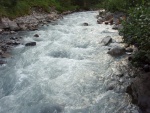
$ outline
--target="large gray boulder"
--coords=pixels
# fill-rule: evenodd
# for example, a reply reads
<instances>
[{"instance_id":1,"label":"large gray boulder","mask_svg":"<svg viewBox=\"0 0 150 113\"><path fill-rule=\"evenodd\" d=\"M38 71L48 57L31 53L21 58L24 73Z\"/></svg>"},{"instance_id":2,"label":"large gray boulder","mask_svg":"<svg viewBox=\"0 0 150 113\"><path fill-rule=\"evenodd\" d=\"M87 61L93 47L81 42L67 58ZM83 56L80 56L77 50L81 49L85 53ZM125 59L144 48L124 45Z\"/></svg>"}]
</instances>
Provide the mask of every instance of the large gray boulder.
<instances>
[{"instance_id":1,"label":"large gray boulder","mask_svg":"<svg viewBox=\"0 0 150 113\"><path fill-rule=\"evenodd\" d=\"M102 43L106 46L110 43L112 42L112 40L111 36L107 36L106 38L105 36L101 42Z\"/></svg>"},{"instance_id":2,"label":"large gray boulder","mask_svg":"<svg viewBox=\"0 0 150 113\"><path fill-rule=\"evenodd\" d=\"M110 54L110 55L115 57L120 56L125 54L125 48L117 46L112 48L106 53Z\"/></svg>"},{"instance_id":3,"label":"large gray boulder","mask_svg":"<svg viewBox=\"0 0 150 113\"><path fill-rule=\"evenodd\" d=\"M11 30L15 31L20 29L16 22L14 21L12 21L8 18L3 18L1 19L0 28L2 29L6 29L7 28Z\"/></svg>"}]
</instances>

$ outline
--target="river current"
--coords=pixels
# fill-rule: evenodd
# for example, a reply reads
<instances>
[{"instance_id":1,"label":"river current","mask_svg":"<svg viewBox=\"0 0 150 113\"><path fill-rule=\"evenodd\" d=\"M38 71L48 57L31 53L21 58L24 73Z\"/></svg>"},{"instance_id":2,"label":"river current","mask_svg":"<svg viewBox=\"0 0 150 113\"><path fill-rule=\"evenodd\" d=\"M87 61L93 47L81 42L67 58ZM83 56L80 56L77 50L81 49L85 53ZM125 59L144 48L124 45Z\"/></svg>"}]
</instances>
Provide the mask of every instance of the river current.
<instances>
[{"instance_id":1,"label":"river current","mask_svg":"<svg viewBox=\"0 0 150 113\"><path fill-rule=\"evenodd\" d=\"M90 12L84 12L74 13L63 17L64 18L54 22L36 31L29 32L24 35L24 42L36 41L37 45L33 47L26 47L23 45L18 46L12 51L13 57L10 59L8 59L8 64L0 67L0 113L138 113L137 108L130 103L130 98L125 92L125 88L122 87L117 80L116 73L120 73L119 72L116 67L118 63L123 59L122 57L118 58L114 58L107 54L107 52L110 47L108 46L104 46L100 43L102 39L107 36L115 37L114 39L119 36L117 31L113 30L111 25L96 24L96 18L97 12L92 11ZM87 22L90 26L83 26L83 22ZM39 34L39 37L34 37L34 34Z\"/></svg>"}]
</instances>

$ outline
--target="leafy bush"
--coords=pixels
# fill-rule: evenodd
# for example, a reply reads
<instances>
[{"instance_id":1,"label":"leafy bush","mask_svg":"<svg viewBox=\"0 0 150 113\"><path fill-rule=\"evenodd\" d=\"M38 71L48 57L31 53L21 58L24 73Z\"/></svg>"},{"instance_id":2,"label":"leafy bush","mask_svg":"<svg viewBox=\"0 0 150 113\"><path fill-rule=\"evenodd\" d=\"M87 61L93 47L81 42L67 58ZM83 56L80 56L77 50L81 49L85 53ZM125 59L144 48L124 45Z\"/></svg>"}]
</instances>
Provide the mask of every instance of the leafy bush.
<instances>
[{"instance_id":1,"label":"leafy bush","mask_svg":"<svg viewBox=\"0 0 150 113\"><path fill-rule=\"evenodd\" d=\"M123 22L124 29L121 31L124 35L124 41L129 44L134 45L138 47L139 51L136 53L135 54L133 58L133 65L135 62L136 66L138 63L145 63L150 64L150 26L150 7L144 6L146 5L143 5L132 8L129 11L129 19L128 17L127 21Z\"/></svg>"},{"instance_id":2,"label":"leafy bush","mask_svg":"<svg viewBox=\"0 0 150 113\"><path fill-rule=\"evenodd\" d=\"M102 0L102 2L105 8L110 11L112 12L119 11L127 12L129 8L135 7L137 5L146 4L144 5L148 4L149 0Z\"/></svg>"}]
</instances>

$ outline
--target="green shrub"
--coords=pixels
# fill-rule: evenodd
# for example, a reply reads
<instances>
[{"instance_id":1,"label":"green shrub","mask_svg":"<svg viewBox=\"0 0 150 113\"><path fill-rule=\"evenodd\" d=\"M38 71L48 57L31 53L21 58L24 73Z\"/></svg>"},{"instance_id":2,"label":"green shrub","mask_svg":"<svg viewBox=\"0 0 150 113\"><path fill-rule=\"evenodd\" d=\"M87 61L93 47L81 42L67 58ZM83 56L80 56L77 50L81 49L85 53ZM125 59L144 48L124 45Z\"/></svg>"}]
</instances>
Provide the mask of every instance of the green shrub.
<instances>
[{"instance_id":1,"label":"green shrub","mask_svg":"<svg viewBox=\"0 0 150 113\"><path fill-rule=\"evenodd\" d=\"M143 62L143 63L147 63L150 64L150 26L150 7L144 6L146 5L142 5L134 8L131 8L128 13L129 15L128 19L124 22L123 23L124 28L123 29L121 32L123 35L124 33L124 41L129 44L134 45L138 47L139 51L136 53L135 54L133 58L133 64L139 64Z\"/></svg>"},{"instance_id":2,"label":"green shrub","mask_svg":"<svg viewBox=\"0 0 150 113\"><path fill-rule=\"evenodd\" d=\"M124 33L124 38L125 42L129 43L130 44L136 44L139 48L140 50L140 48L145 50L150 48L150 26L149 28L150 24L150 7L140 6L138 6L138 7L130 9L129 14L129 19L127 21L123 23L124 29L122 31L123 35Z\"/></svg>"}]
</instances>

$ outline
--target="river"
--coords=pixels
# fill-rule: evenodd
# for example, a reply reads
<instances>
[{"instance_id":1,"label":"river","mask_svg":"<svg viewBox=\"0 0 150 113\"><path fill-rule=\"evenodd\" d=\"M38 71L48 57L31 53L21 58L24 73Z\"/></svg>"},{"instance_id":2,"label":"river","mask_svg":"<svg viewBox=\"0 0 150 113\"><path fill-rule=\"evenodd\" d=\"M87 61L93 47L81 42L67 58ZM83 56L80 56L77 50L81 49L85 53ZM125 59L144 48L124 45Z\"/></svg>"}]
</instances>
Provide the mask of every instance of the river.
<instances>
[{"instance_id":1,"label":"river","mask_svg":"<svg viewBox=\"0 0 150 113\"><path fill-rule=\"evenodd\" d=\"M18 46L12 50L13 57L10 59L8 59L8 64L0 67L0 113L138 113L137 108L131 104L129 96L125 92L125 88L121 85L119 83L120 78L116 78L116 73L120 73L116 68L119 62L124 59L124 57L114 58L107 54L107 52L110 46L103 46L100 41L106 36L119 37L118 32L114 30L112 30L110 25L96 24L96 18L97 12L93 11L85 12L74 13L63 17L64 18L49 24L48 26L45 26L36 31L29 32L23 35L24 39L24 42L35 41L37 42L37 45L33 47L26 47L23 45ZM81 25L86 21L90 26L85 26ZM34 37L34 34L40 34L38 38ZM126 76L126 80L130 79Z\"/></svg>"}]
</instances>

